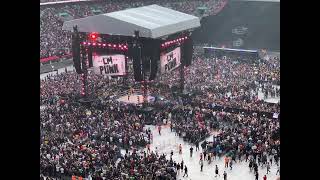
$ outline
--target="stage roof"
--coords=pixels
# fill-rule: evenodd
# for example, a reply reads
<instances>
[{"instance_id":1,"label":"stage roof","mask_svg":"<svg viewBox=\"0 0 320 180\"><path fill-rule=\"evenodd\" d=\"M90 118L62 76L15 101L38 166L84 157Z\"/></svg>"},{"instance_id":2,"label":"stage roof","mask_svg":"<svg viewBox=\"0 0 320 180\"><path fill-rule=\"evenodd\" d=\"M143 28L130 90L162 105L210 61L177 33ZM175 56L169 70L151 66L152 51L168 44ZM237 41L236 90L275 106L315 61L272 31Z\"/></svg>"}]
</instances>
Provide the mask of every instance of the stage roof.
<instances>
[{"instance_id":1,"label":"stage roof","mask_svg":"<svg viewBox=\"0 0 320 180\"><path fill-rule=\"evenodd\" d=\"M140 31L140 37L153 38L158 38L177 33L183 31L199 27L200 25L200 20L198 17L179 12L174 10L156 5L151 5L142 7L135 8L109 13L68 21L64 22L63 26L63 30L73 31L73 26L78 25L78 32L96 32L102 34L118 35L129 36L133 36L135 30Z\"/></svg>"}]
</instances>

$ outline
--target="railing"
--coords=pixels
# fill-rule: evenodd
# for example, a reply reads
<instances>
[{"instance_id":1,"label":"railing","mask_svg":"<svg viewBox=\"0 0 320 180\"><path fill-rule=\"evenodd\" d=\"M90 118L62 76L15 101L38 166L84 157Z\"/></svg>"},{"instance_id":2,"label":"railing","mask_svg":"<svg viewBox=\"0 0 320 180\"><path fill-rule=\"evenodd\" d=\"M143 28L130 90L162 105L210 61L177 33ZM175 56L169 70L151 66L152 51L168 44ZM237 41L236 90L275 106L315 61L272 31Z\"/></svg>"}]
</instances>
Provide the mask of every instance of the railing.
<instances>
[{"instance_id":1,"label":"railing","mask_svg":"<svg viewBox=\"0 0 320 180\"><path fill-rule=\"evenodd\" d=\"M50 2L40 3L40 6L51 5L60 4L75 3L79 2L83 2L98 1L96 0L68 0L64 1L58 1Z\"/></svg>"},{"instance_id":2,"label":"railing","mask_svg":"<svg viewBox=\"0 0 320 180\"><path fill-rule=\"evenodd\" d=\"M69 58L73 57L72 56L72 54L66 54L68 55L64 55L60 57L56 56L53 56L45 58L40 59L40 63L43 64L41 63L45 63L49 62L50 63L54 61L58 61L62 59Z\"/></svg>"}]
</instances>

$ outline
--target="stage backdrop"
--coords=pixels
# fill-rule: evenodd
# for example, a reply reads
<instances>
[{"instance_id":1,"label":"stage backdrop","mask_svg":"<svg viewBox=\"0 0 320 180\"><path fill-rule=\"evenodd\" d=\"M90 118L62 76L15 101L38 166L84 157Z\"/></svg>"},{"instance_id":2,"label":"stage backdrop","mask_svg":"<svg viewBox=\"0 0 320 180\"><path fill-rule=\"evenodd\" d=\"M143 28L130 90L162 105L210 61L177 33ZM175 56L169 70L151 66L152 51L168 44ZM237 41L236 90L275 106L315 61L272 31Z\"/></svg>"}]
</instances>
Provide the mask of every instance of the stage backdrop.
<instances>
[{"instance_id":1,"label":"stage backdrop","mask_svg":"<svg viewBox=\"0 0 320 180\"><path fill-rule=\"evenodd\" d=\"M92 57L93 63L93 69L94 73L98 74L102 74L112 76L118 76L125 75L126 71L125 70L125 55L118 54L108 55L103 55L93 54L93 59Z\"/></svg>"},{"instance_id":2,"label":"stage backdrop","mask_svg":"<svg viewBox=\"0 0 320 180\"><path fill-rule=\"evenodd\" d=\"M167 72L169 72L180 66L181 62L181 51L180 47L177 47L177 48L170 52L166 53L161 53L160 56L161 74L163 74Z\"/></svg>"}]
</instances>

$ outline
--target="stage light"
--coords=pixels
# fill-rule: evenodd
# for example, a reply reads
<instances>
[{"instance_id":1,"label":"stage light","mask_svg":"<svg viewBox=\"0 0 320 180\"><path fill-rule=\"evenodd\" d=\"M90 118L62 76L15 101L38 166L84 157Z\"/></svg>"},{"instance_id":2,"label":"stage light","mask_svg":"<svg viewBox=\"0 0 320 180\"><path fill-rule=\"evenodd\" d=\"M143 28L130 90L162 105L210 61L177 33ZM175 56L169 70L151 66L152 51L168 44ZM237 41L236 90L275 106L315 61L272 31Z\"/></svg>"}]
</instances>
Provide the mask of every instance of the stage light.
<instances>
[{"instance_id":1,"label":"stage light","mask_svg":"<svg viewBox=\"0 0 320 180\"><path fill-rule=\"evenodd\" d=\"M127 45L124 45L124 48L127 49Z\"/></svg>"},{"instance_id":2,"label":"stage light","mask_svg":"<svg viewBox=\"0 0 320 180\"><path fill-rule=\"evenodd\" d=\"M93 46L97 45L95 44L97 43L92 43Z\"/></svg>"},{"instance_id":3,"label":"stage light","mask_svg":"<svg viewBox=\"0 0 320 180\"><path fill-rule=\"evenodd\" d=\"M103 44L104 48L106 45L107 44Z\"/></svg>"},{"instance_id":4,"label":"stage light","mask_svg":"<svg viewBox=\"0 0 320 180\"><path fill-rule=\"evenodd\" d=\"M115 49L116 45L116 44L114 44L113 46Z\"/></svg>"},{"instance_id":5,"label":"stage light","mask_svg":"<svg viewBox=\"0 0 320 180\"><path fill-rule=\"evenodd\" d=\"M86 45L88 43L84 42L83 41L83 45Z\"/></svg>"},{"instance_id":6,"label":"stage light","mask_svg":"<svg viewBox=\"0 0 320 180\"><path fill-rule=\"evenodd\" d=\"M101 46L101 43L98 43L98 46Z\"/></svg>"},{"instance_id":7,"label":"stage light","mask_svg":"<svg viewBox=\"0 0 320 180\"><path fill-rule=\"evenodd\" d=\"M111 47L111 44L108 44L109 47Z\"/></svg>"},{"instance_id":8,"label":"stage light","mask_svg":"<svg viewBox=\"0 0 320 180\"><path fill-rule=\"evenodd\" d=\"M185 36L185 40L186 39L189 37Z\"/></svg>"},{"instance_id":9,"label":"stage light","mask_svg":"<svg viewBox=\"0 0 320 180\"><path fill-rule=\"evenodd\" d=\"M96 40L98 36L98 34L93 32L94 33L90 33L89 36L90 40L95 41L96 41Z\"/></svg>"}]
</instances>

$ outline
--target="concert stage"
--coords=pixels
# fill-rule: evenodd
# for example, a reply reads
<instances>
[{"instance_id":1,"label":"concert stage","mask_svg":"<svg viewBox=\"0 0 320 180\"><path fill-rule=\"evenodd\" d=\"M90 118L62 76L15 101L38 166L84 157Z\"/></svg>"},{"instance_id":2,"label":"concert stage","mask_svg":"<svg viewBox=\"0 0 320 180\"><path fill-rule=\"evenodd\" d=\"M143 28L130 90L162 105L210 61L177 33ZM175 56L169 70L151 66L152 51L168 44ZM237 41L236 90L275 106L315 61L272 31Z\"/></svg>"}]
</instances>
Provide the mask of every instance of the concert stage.
<instances>
[{"instance_id":1,"label":"concert stage","mask_svg":"<svg viewBox=\"0 0 320 180\"><path fill-rule=\"evenodd\" d=\"M128 99L128 95L122 96L117 99L120 102L127 104L142 104L143 102L143 95L137 94L132 94L134 95L130 95ZM148 103L151 103L155 101L155 97L151 96L147 96L147 99Z\"/></svg>"}]
</instances>

